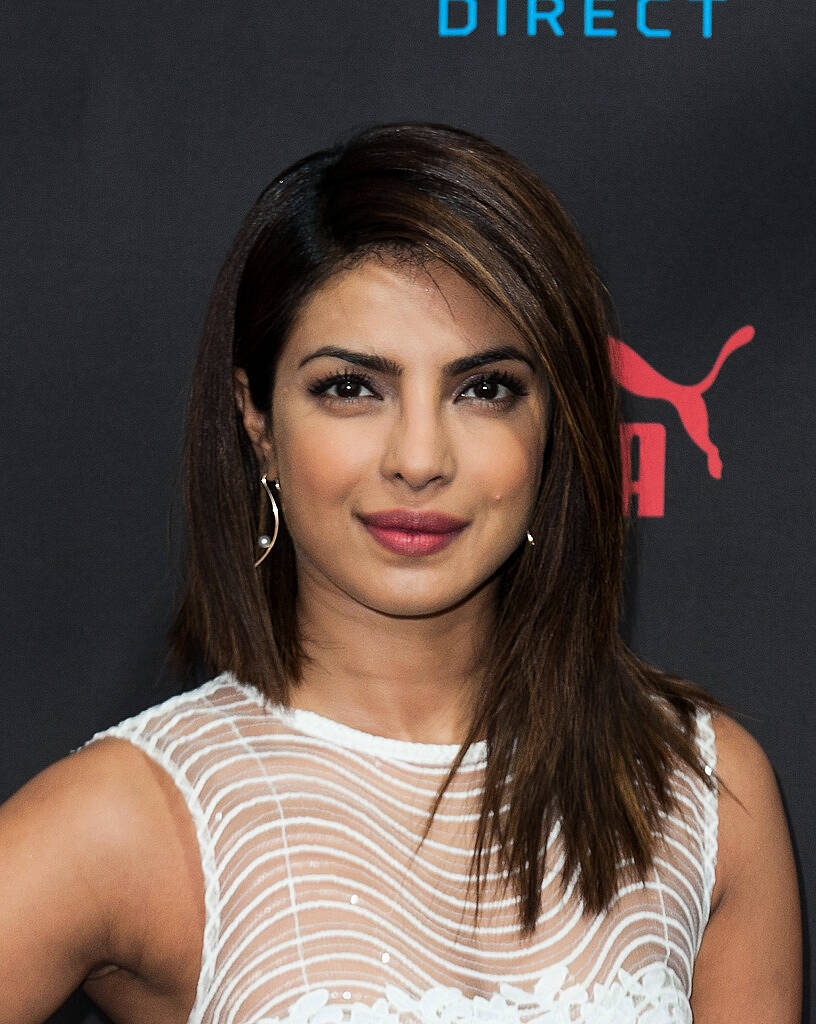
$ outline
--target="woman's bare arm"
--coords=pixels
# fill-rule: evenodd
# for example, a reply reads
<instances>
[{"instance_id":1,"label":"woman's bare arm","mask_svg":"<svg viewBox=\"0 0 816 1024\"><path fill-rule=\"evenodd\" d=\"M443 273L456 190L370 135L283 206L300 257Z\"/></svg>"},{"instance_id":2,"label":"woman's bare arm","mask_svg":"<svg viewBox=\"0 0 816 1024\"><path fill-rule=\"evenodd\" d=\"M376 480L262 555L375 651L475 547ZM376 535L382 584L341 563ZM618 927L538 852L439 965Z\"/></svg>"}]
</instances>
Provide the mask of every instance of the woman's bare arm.
<instances>
[{"instance_id":1,"label":"woman's bare arm","mask_svg":"<svg viewBox=\"0 0 816 1024\"><path fill-rule=\"evenodd\" d=\"M800 906L796 873L788 827L773 770L762 748L744 728L724 714L714 717L719 774L745 807L721 791L719 798L719 830L716 899L695 966L691 1004L696 1024L801 1024L802 975L802 947Z\"/></svg>"},{"instance_id":2,"label":"woman's bare arm","mask_svg":"<svg viewBox=\"0 0 816 1024\"><path fill-rule=\"evenodd\" d=\"M43 770L0 808L0 994L0 1024L36 1024L45 1020L94 969L115 964L129 981L131 1003L135 986L143 985L148 998L152 987L172 994L173 979L157 977L163 963L183 965L185 942L196 954L195 919L199 916L191 826L184 822L183 809L156 767L140 751L121 740L102 739Z\"/></svg>"}]
</instances>

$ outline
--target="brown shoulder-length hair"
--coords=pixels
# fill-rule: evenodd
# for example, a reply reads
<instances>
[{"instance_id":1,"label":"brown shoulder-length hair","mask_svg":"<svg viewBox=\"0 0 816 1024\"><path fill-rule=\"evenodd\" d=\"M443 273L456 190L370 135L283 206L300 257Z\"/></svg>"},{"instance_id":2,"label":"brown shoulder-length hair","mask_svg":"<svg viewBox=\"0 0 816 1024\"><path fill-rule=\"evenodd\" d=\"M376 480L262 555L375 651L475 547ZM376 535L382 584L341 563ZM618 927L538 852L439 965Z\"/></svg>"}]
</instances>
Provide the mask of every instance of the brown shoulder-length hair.
<instances>
[{"instance_id":1,"label":"brown shoulder-length hair","mask_svg":"<svg viewBox=\"0 0 816 1024\"><path fill-rule=\"evenodd\" d=\"M450 266L500 310L540 356L553 398L541 487L529 522L536 546L521 545L499 571L495 630L483 653L484 680L467 736L432 806L424 835L470 743L486 737L487 761L470 876L476 883L476 913L496 844L500 868L517 893L522 934L532 934L538 916L548 837L559 819L565 850L563 884L578 871L578 891L588 911L602 912L627 877L645 878L655 852L662 812L674 809L671 774L683 764L711 787L694 742L694 712L725 706L688 682L659 672L636 658L619 636L624 529L617 392L611 371L604 290L573 225L550 191L526 165L482 137L432 122L376 125L292 165L261 193L241 227L214 286L193 378L185 442L186 580L168 641L172 662L179 669L229 670L284 705L305 657L295 614L297 587L294 549L283 518L276 545L256 570L258 533L269 532L267 501L259 485L260 469L234 400L233 369L245 369L254 405L269 414L277 359L303 301L333 273L383 249L419 263L431 257Z\"/></svg>"}]
</instances>

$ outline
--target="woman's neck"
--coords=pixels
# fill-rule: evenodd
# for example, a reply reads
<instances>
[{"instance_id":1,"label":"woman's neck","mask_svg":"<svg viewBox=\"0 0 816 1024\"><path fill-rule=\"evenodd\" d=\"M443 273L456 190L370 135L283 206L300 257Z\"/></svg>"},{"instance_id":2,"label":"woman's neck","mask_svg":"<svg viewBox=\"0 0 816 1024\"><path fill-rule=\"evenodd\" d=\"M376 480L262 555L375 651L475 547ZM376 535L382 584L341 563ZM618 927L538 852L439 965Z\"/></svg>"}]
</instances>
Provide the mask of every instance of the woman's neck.
<instances>
[{"instance_id":1,"label":"woman's neck","mask_svg":"<svg viewBox=\"0 0 816 1024\"><path fill-rule=\"evenodd\" d=\"M488 633L493 619L492 594L483 589L455 608L418 618L390 616L365 606L336 589L305 586L298 591L298 619L308 660L304 660L301 681L289 691L290 706L315 712L358 729L378 735L417 742L458 744L465 740L480 679L477 664L477 641Z\"/></svg>"}]
</instances>

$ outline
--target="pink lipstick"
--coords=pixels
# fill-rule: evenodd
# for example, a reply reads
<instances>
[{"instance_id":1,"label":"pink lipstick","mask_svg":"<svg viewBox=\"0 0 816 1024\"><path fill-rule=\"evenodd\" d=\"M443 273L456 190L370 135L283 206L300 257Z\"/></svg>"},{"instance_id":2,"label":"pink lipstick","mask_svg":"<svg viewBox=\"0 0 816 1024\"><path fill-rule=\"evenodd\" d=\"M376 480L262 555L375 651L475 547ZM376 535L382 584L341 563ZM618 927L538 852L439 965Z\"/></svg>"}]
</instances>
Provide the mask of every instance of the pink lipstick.
<instances>
[{"instance_id":1,"label":"pink lipstick","mask_svg":"<svg viewBox=\"0 0 816 1024\"><path fill-rule=\"evenodd\" d=\"M397 553L409 555L424 555L440 550L453 541L467 525L468 521L441 512L404 509L395 509L387 511L360 515L359 517L374 538L386 548Z\"/></svg>"}]
</instances>

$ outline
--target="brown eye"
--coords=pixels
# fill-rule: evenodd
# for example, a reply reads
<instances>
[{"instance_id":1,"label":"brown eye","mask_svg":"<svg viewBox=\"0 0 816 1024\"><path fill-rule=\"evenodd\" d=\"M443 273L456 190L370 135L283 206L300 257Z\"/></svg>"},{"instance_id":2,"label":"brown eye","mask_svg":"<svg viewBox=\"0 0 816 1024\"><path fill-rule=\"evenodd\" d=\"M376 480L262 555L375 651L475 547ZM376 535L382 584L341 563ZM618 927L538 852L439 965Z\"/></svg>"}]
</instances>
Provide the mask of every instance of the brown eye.
<instances>
[{"instance_id":1,"label":"brown eye","mask_svg":"<svg viewBox=\"0 0 816 1024\"><path fill-rule=\"evenodd\" d=\"M500 388L504 387L506 391L509 391L505 385L501 385L498 381L483 379L474 384L470 385L467 390L474 390L476 397L481 399L496 400L496 391Z\"/></svg>"},{"instance_id":2,"label":"brown eye","mask_svg":"<svg viewBox=\"0 0 816 1024\"><path fill-rule=\"evenodd\" d=\"M345 372L341 374L334 374L319 381L309 387L309 392L322 399L343 404L348 404L374 397L379 397L374 391L374 384L367 376L357 373ZM360 388L373 393L368 395L359 395ZM331 393L332 389L338 389L336 394Z\"/></svg>"},{"instance_id":3,"label":"brown eye","mask_svg":"<svg viewBox=\"0 0 816 1024\"><path fill-rule=\"evenodd\" d=\"M346 399L360 397L357 393L361 389L366 387L361 382L349 379L344 379L332 385L323 393L328 395L333 387L338 389L336 397Z\"/></svg>"},{"instance_id":4,"label":"brown eye","mask_svg":"<svg viewBox=\"0 0 816 1024\"><path fill-rule=\"evenodd\" d=\"M462 397L469 391L474 391L476 402L496 407L505 407L513 405L520 396L527 394L527 390L519 379L512 374L504 371L483 375L467 384L461 393ZM502 389L507 393L496 396L498 389Z\"/></svg>"}]
</instances>

